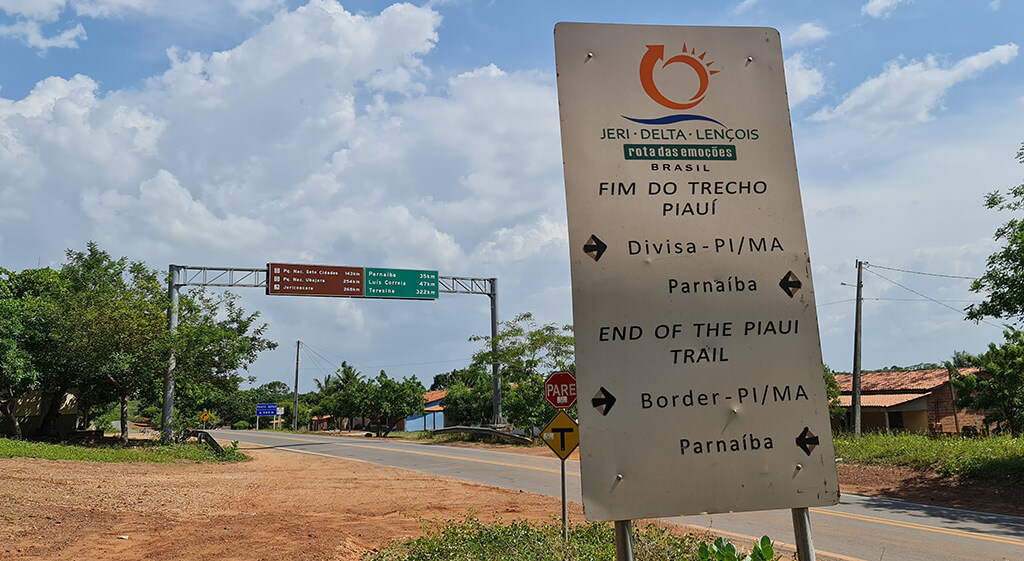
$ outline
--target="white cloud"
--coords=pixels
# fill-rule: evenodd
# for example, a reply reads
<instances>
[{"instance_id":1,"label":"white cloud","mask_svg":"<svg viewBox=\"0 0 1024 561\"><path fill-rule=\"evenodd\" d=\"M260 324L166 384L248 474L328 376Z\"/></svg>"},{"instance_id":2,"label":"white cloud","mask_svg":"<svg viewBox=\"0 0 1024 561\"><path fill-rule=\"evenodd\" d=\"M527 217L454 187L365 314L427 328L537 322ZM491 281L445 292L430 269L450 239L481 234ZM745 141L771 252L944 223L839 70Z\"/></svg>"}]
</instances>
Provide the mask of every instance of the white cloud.
<instances>
[{"instance_id":1,"label":"white cloud","mask_svg":"<svg viewBox=\"0 0 1024 561\"><path fill-rule=\"evenodd\" d=\"M78 188L102 185L119 185L126 181L141 180L145 160L154 155L158 138L164 125L161 121L138 108L99 97L97 83L86 76L76 75L70 79L51 77L38 83L26 97L19 101L0 100L0 183L9 185L9 197L16 193L26 209L32 208L34 200L45 205L47 197L75 199Z\"/></svg>"},{"instance_id":2,"label":"white cloud","mask_svg":"<svg viewBox=\"0 0 1024 561\"><path fill-rule=\"evenodd\" d=\"M735 7L733 11L736 15L744 12L759 2L761 0L743 0L740 4Z\"/></svg>"},{"instance_id":3,"label":"white cloud","mask_svg":"<svg viewBox=\"0 0 1024 561\"><path fill-rule=\"evenodd\" d=\"M503 301L543 308L544 321L564 321L568 311L565 271L565 216L554 78L546 72L508 72L489 64L438 83L422 59L437 43L441 16L430 8L399 4L373 14L353 14L332 0L315 0L292 11L279 11L234 47L211 53L170 49L166 70L125 90L104 91L90 76L48 77L21 99L0 99L0 252L9 268L35 266L39 257L59 263L64 250L93 238L114 255L128 255L162 269L166 262L247 267L271 260L430 269L446 274L503 278ZM308 308L312 330L332 325L365 326L364 333L342 330L354 341L380 341L382 329L395 339L403 329L436 329L438 311L418 319L383 321L378 310L364 318L362 301L343 306ZM479 327L470 326L441 360L463 355L466 337L486 330L486 299L470 298L463 304L450 303L452 314L484 312ZM263 301L248 304L275 316L275 329L299 320ZM559 278L555 292L544 279ZM540 271L524 279L523 269Z\"/></svg>"},{"instance_id":4,"label":"white cloud","mask_svg":"<svg viewBox=\"0 0 1024 561\"><path fill-rule=\"evenodd\" d=\"M337 300L335 306L334 323L336 327L345 329L350 332L358 332L363 331L366 325L366 321L363 312L353 300L341 298Z\"/></svg>"},{"instance_id":5,"label":"white cloud","mask_svg":"<svg viewBox=\"0 0 1024 561\"><path fill-rule=\"evenodd\" d=\"M12 16L20 16L30 20L43 21L56 21L65 9L70 8L78 15L98 18L121 17L130 12L144 12L154 10L158 4L152 0L0 0L0 10ZM260 0L248 0L248 2L255 2Z\"/></svg>"},{"instance_id":6,"label":"white cloud","mask_svg":"<svg viewBox=\"0 0 1024 561\"><path fill-rule=\"evenodd\" d=\"M898 5L906 2L909 0L870 0L861 7L861 13L877 19L886 18L893 12Z\"/></svg>"},{"instance_id":7,"label":"white cloud","mask_svg":"<svg viewBox=\"0 0 1024 561\"><path fill-rule=\"evenodd\" d=\"M795 46L799 46L814 43L823 40L829 35L829 31L823 27L813 22L809 22L801 25L788 37L788 44Z\"/></svg>"},{"instance_id":8,"label":"white cloud","mask_svg":"<svg viewBox=\"0 0 1024 561\"><path fill-rule=\"evenodd\" d=\"M541 216L532 224L526 224L511 228L502 228L495 233L492 239L482 244L475 252L475 256L484 262L494 262L504 264L524 261L539 254L547 252L555 248L562 250L567 249L567 242L565 234L566 226L565 222L556 222L547 216Z\"/></svg>"},{"instance_id":9,"label":"white cloud","mask_svg":"<svg viewBox=\"0 0 1024 561\"><path fill-rule=\"evenodd\" d=\"M370 256L366 261L387 266L462 268L472 261L494 269L565 253L557 245L565 235L555 88L551 76L533 72L507 73L492 64L455 76L443 91L428 95L425 83L430 74L419 58L436 44L440 15L429 9L397 4L376 15L354 15L333 1L317 0L290 12L282 12L236 47L213 54L170 50L168 69L137 89L102 93L90 77L48 78L23 100L0 100L0 185L18 185L0 194L0 202L24 211L19 220L27 221L48 203L41 193L61 201L62 222L71 234L151 255L186 250L212 255L251 254L254 247L324 263L341 247Z\"/></svg>"},{"instance_id":10,"label":"white cloud","mask_svg":"<svg viewBox=\"0 0 1024 561\"><path fill-rule=\"evenodd\" d=\"M0 25L0 37L9 37L21 40L28 46L39 50L45 53L49 48L77 48L80 40L86 40L86 33L84 27L80 24L66 30L55 36L49 37L44 37L40 24L33 20L27 20L8 25Z\"/></svg>"},{"instance_id":11,"label":"white cloud","mask_svg":"<svg viewBox=\"0 0 1024 561\"><path fill-rule=\"evenodd\" d=\"M883 73L864 82L849 92L840 104L835 107L822 109L811 118L819 121L842 120L868 128L881 131L911 123L925 122L934 118L933 112L941 106L947 92L958 83L974 78L987 69L998 64L1006 64L1018 55L1018 46L1012 43L994 47L990 50L967 57L953 64L943 64L935 56L929 56L923 61L912 60L905 63L899 60L890 62Z\"/></svg>"},{"instance_id":12,"label":"white cloud","mask_svg":"<svg viewBox=\"0 0 1024 561\"><path fill-rule=\"evenodd\" d=\"M226 22L238 16L250 18L284 9L286 5L285 0L230 0L226 2L211 2L207 0L175 0L171 3L154 0L0 0L0 12L26 21L46 23L56 21L63 15L73 14L69 17L86 17L94 19L118 19L138 14L143 14L171 20L191 21L196 24L211 26L227 26Z\"/></svg>"},{"instance_id":13,"label":"white cloud","mask_svg":"<svg viewBox=\"0 0 1024 561\"><path fill-rule=\"evenodd\" d=\"M998 11L1001 7L1001 0L992 0L989 4L988 6L991 11Z\"/></svg>"},{"instance_id":14,"label":"white cloud","mask_svg":"<svg viewBox=\"0 0 1024 561\"><path fill-rule=\"evenodd\" d=\"M818 95L823 91L825 82L823 73L807 64L801 52L797 53L784 61L787 86L790 107L794 107L805 101Z\"/></svg>"},{"instance_id":15,"label":"white cloud","mask_svg":"<svg viewBox=\"0 0 1024 561\"><path fill-rule=\"evenodd\" d=\"M137 195L122 194L113 189L101 192L90 190L82 194L81 201L84 212L94 221L102 241L109 243L117 239L130 239L136 232L146 232L145 237L157 238L173 245L239 249L260 247L273 230L257 219L232 214L216 215L203 202L199 201L167 170L159 170L155 176L142 182L139 186Z\"/></svg>"},{"instance_id":16,"label":"white cloud","mask_svg":"<svg viewBox=\"0 0 1024 561\"><path fill-rule=\"evenodd\" d=\"M12 16L21 16L30 19L44 21L53 21L59 18L61 12L65 6L68 0L0 0L0 10Z\"/></svg>"},{"instance_id":17,"label":"white cloud","mask_svg":"<svg viewBox=\"0 0 1024 561\"><path fill-rule=\"evenodd\" d=\"M795 122L801 187L814 272L814 285L822 331L823 352L833 367L848 369L853 320L853 289L848 286L856 281L855 259L902 269L973 277L983 272L986 258L997 248L991 234L1005 218L983 208L984 193L1019 182L1020 166L1012 157L1020 145L1020 131L1024 125L1024 111L988 100L949 114L925 127L909 127L897 135L881 135L841 122L828 122L811 126ZM961 314L920 297L865 272L865 298L898 298L902 300L867 300L864 305L864 365L874 367L946 360L955 350L982 351L988 341L1000 339L999 328L965 322ZM979 298L968 290L970 281L875 271L959 310ZM949 324L941 333L922 337L917 329L932 329ZM947 217L955 227L935 227L936 217Z\"/></svg>"},{"instance_id":18,"label":"white cloud","mask_svg":"<svg viewBox=\"0 0 1024 561\"><path fill-rule=\"evenodd\" d=\"M231 3L239 13L246 15L254 15L262 13L273 12L285 8L286 5L284 0L231 0Z\"/></svg>"},{"instance_id":19,"label":"white cloud","mask_svg":"<svg viewBox=\"0 0 1024 561\"><path fill-rule=\"evenodd\" d=\"M120 17L133 12L145 12L153 10L158 3L151 0L70 0L70 5L78 15L96 18L105 18Z\"/></svg>"}]
</instances>

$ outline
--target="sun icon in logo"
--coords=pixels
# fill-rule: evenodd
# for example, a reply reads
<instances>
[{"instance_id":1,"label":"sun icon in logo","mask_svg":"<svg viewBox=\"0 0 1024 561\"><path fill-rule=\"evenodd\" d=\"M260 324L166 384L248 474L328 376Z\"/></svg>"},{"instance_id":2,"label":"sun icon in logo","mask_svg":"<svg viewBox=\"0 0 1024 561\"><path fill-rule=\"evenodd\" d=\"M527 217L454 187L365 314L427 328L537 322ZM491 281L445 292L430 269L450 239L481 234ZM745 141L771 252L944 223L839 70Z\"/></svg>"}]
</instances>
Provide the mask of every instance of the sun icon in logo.
<instances>
[{"instance_id":1,"label":"sun icon in logo","mask_svg":"<svg viewBox=\"0 0 1024 561\"><path fill-rule=\"evenodd\" d=\"M687 100L682 102L676 101L661 92L655 82L654 75L659 62L665 58L665 45L647 45L647 50L640 63L640 79L644 90L652 100L670 109L683 110L692 108L702 102L709 86L711 76L720 72L711 68L713 61L704 62L706 51L698 55L693 47L688 50L684 42L681 54L673 56L661 64L661 69L676 63L682 63L690 67L696 74L699 82L698 88L695 94Z\"/></svg>"}]
</instances>

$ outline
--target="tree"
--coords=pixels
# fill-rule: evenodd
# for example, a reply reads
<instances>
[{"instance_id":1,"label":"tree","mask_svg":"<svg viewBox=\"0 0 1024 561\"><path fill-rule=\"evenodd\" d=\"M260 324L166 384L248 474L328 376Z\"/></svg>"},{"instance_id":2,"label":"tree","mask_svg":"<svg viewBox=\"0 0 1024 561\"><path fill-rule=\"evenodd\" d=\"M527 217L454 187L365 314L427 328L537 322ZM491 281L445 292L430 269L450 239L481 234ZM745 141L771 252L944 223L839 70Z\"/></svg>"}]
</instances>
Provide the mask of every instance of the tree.
<instances>
[{"instance_id":1,"label":"tree","mask_svg":"<svg viewBox=\"0 0 1024 561\"><path fill-rule=\"evenodd\" d=\"M461 381L456 381L447 388L448 392L444 400L445 406L444 410L446 421L452 422L456 424L470 426L487 424L492 418L492 390L489 385L477 387L470 386Z\"/></svg>"},{"instance_id":2,"label":"tree","mask_svg":"<svg viewBox=\"0 0 1024 561\"><path fill-rule=\"evenodd\" d=\"M972 357L967 351L961 350L959 351L954 351L951 359L952 365L958 368L963 367L967 367L971 366Z\"/></svg>"},{"instance_id":3,"label":"tree","mask_svg":"<svg viewBox=\"0 0 1024 561\"><path fill-rule=\"evenodd\" d=\"M485 343L484 349L474 354L471 368L482 371L496 359L505 381L514 383L523 374L554 370L572 370L574 362L574 353L572 327L568 325L559 326L553 323L546 324L538 327L532 313L525 312L517 315L512 319L501 323L498 333L498 350L496 356L492 350L489 336L472 336L469 341L481 341Z\"/></svg>"},{"instance_id":4,"label":"tree","mask_svg":"<svg viewBox=\"0 0 1024 561\"><path fill-rule=\"evenodd\" d=\"M69 318L74 327L73 350L85 364L84 385L95 393L106 386L120 403L121 443L128 444L128 403L139 391L161 377L166 368L169 352L170 338L165 318L168 303L158 273L148 269L142 262L131 262L125 257L115 260L94 242L89 242L85 252L67 250L67 263L60 272L67 278L71 295L68 301L70 308Z\"/></svg>"},{"instance_id":5,"label":"tree","mask_svg":"<svg viewBox=\"0 0 1024 561\"><path fill-rule=\"evenodd\" d=\"M545 423L538 420L547 414L543 398L543 380L549 372L561 370L575 371L572 326L551 323L538 326L532 314L526 311L501 324L498 333L498 350L496 355L492 349L489 336L473 336L470 341L484 341L484 348L473 355L473 362L462 374L466 376L465 387L473 389L471 393L458 393L454 399L461 400L456 408L452 411L453 395L450 387L446 402L446 416L451 411L456 422L473 422L479 405L478 396L491 396L494 387L486 369L496 358L502 376L503 412L513 424L524 428ZM468 416L464 419L460 417L464 413ZM470 380L475 375L481 376Z\"/></svg>"},{"instance_id":6,"label":"tree","mask_svg":"<svg viewBox=\"0 0 1024 561\"><path fill-rule=\"evenodd\" d=\"M416 414L422 414L424 410L423 398L425 390L424 386L416 379L406 377L400 382L389 377L382 369L378 376L364 386L363 406L366 416L377 419L376 433L378 437L387 436L392 429L394 420Z\"/></svg>"},{"instance_id":7,"label":"tree","mask_svg":"<svg viewBox=\"0 0 1024 561\"><path fill-rule=\"evenodd\" d=\"M70 305L72 294L68 279L62 272L47 268L24 270L9 277L9 287L14 297L22 302L22 322L26 329L25 347L30 355L37 377L35 388L41 391L48 399L49 406L43 410L39 431L44 435L54 435L55 423L64 396L71 388L78 388L78 404L84 418L88 418L90 408L108 403L112 398L105 389L94 389L86 383L88 369L83 358L76 351L78 341L77 318Z\"/></svg>"},{"instance_id":8,"label":"tree","mask_svg":"<svg viewBox=\"0 0 1024 561\"><path fill-rule=\"evenodd\" d=\"M538 373L531 373L520 377L516 383L510 386L503 396L503 410L511 422L517 426L530 429L530 436L534 436L533 427L543 427L551 418L553 412L551 407L544 398L544 385L545 375Z\"/></svg>"},{"instance_id":9,"label":"tree","mask_svg":"<svg viewBox=\"0 0 1024 561\"><path fill-rule=\"evenodd\" d=\"M314 380L317 387L315 403L312 409L312 415L331 415L335 418L338 428L344 428L344 419L349 418L362 417L364 412L363 405L364 395L362 374L344 360L341 366L334 374L328 374L323 381Z\"/></svg>"},{"instance_id":10,"label":"tree","mask_svg":"<svg viewBox=\"0 0 1024 561\"><path fill-rule=\"evenodd\" d=\"M13 412L17 399L34 388L37 382L37 373L31 361L31 356L25 347L28 339L28 332L23 320L27 314L25 302L14 297L10 279L12 273L0 268L0 411L11 425L16 438L21 439L23 435L19 420Z\"/></svg>"},{"instance_id":11,"label":"tree","mask_svg":"<svg viewBox=\"0 0 1024 561\"><path fill-rule=\"evenodd\" d=\"M455 380L459 369L454 369L450 372L445 372L434 375L432 382L429 388L429 391L437 391L447 389Z\"/></svg>"},{"instance_id":12,"label":"tree","mask_svg":"<svg viewBox=\"0 0 1024 561\"><path fill-rule=\"evenodd\" d=\"M978 321L987 317L1008 319L1017 324L1024 318L1024 221L1017 218L1012 218L996 230L994 238L1004 243L1003 247L988 258L985 273L972 283L970 290L987 295L982 302L969 306L966 310L968 319ZM1024 182L1003 192L993 191L986 195L985 206L990 209L1015 212L1024 209ZM1024 142L1016 156L1017 161L1024 165Z\"/></svg>"},{"instance_id":13,"label":"tree","mask_svg":"<svg viewBox=\"0 0 1024 561\"><path fill-rule=\"evenodd\" d=\"M823 365L823 375L825 381L826 393L828 401L829 417L835 419L842 418L845 414L845 408L841 406L840 401L841 390L835 377L835 372L827 365Z\"/></svg>"},{"instance_id":14,"label":"tree","mask_svg":"<svg viewBox=\"0 0 1024 561\"><path fill-rule=\"evenodd\" d=\"M947 362L947 368L952 376L951 381L957 397L954 401L954 406L992 412L983 417L986 424L995 423L999 429L1015 436L1024 433L1024 332L1014 329L1006 329L1004 333L1004 343L999 346L990 342L987 352L971 357L971 363L980 369L979 373L962 374L951 362Z\"/></svg>"}]
</instances>

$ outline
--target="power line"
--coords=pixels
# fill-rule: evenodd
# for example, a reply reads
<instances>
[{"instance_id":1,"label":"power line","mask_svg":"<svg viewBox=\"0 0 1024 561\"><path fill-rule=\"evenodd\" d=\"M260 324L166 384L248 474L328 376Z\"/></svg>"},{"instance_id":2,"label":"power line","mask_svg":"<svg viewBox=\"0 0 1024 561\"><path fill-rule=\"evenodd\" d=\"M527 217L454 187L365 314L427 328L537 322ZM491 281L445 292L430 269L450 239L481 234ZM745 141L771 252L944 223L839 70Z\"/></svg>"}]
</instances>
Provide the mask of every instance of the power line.
<instances>
[{"instance_id":1,"label":"power line","mask_svg":"<svg viewBox=\"0 0 1024 561\"><path fill-rule=\"evenodd\" d=\"M925 299L896 298L895 298L865 298L865 300L872 299L870 300L889 301L907 301L911 302L932 301L946 303L980 303L980 300L933 300L925 298Z\"/></svg>"},{"instance_id":2,"label":"power line","mask_svg":"<svg viewBox=\"0 0 1024 561\"><path fill-rule=\"evenodd\" d=\"M415 366L437 364L456 362L463 362L468 363L472 361L472 358L460 358L456 359L450 359L446 360L422 362L413 363L397 364L383 365L367 366L370 368L381 368L396 367Z\"/></svg>"},{"instance_id":3,"label":"power line","mask_svg":"<svg viewBox=\"0 0 1024 561\"><path fill-rule=\"evenodd\" d=\"M919 298L912 299L908 298L892 298L866 297L861 300L884 301L898 301L917 302L930 301L929 299ZM856 298L850 298L842 300L819 304L816 305L819 308L842 303L855 302ZM935 300L939 302L952 303L977 303L981 301L977 300Z\"/></svg>"},{"instance_id":4,"label":"power line","mask_svg":"<svg viewBox=\"0 0 1024 561\"><path fill-rule=\"evenodd\" d=\"M882 275L873 271L868 270L870 273L897 286L915 294L927 300L940 305L946 308L966 317L967 315L963 311L948 305L936 299L930 297ZM1002 326L996 325L984 320L979 320L984 323L1002 329Z\"/></svg>"},{"instance_id":5,"label":"power line","mask_svg":"<svg viewBox=\"0 0 1024 561\"><path fill-rule=\"evenodd\" d=\"M872 264L865 262L864 265L865 268L875 268L913 274L928 276L959 279L970 280L977 280L977 277L971 277L954 275L933 273L916 271L898 268L888 267Z\"/></svg>"},{"instance_id":6,"label":"power line","mask_svg":"<svg viewBox=\"0 0 1024 561\"><path fill-rule=\"evenodd\" d=\"M834 305L838 304L851 302L855 302L856 300L855 298L847 299L820 304L816 304L818 308Z\"/></svg>"},{"instance_id":7,"label":"power line","mask_svg":"<svg viewBox=\"0 0 1024 561\"><path fill-rule=\"evenodd\" d=\"M346 361L354 367L364 370L382 368L402 367L413 366L419 366L457 362L462 362L467 364L472 361L472 357L466 358L465 357L442 360L409 363L372 365L355 363L356 362ZM314 347L310 344L303 342L303 349L315 353L321 359L330 364L332 369L335 368L330 360L323 356L323 354L332 355L342 359L342 355Z\"/></svg>"}]
</instances>

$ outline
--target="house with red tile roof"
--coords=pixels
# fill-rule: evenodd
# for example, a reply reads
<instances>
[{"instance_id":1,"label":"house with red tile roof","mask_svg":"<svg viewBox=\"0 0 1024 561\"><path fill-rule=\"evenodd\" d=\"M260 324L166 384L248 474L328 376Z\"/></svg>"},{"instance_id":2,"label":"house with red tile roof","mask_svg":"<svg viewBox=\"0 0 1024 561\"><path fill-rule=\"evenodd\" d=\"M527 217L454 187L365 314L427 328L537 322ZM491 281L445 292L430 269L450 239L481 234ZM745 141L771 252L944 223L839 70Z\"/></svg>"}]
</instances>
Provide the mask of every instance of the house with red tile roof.
<instances>
[{"instance_id":1,"label":"house with red tile roof","mask_svg":"<svg viewBox=\"0 0 1024 561\"><path fill-rule=\"evenodd\" d=\"M956 394L950 383L950 375L945 368L924 370L865 372L861 373L861 425L863 431L882 430L900 430L930 434L934 436L945 434L960 434L985 431L984 418L985 412L954 408L952 404ZM848 410L843 424L846 429L852 426L852 374L836 373L836 380L841 389L840 402ZM979 368L960 368L961 373L977 373Z\"/></svg>"},{"instance_id":2,"label":"house with red tile roof","mask_svg":"<svg viewBox=\"0 0 1024 561\"><path fill-rule=\"evenodd\" d=\"M402 430L412 432L433 430L445 427L444 408L443 401L447 394L447 390L439 390L435 391L429 391L424 394L424 414L410 416L400 422L398 430Z\"/></svg>"}]
</instances>

